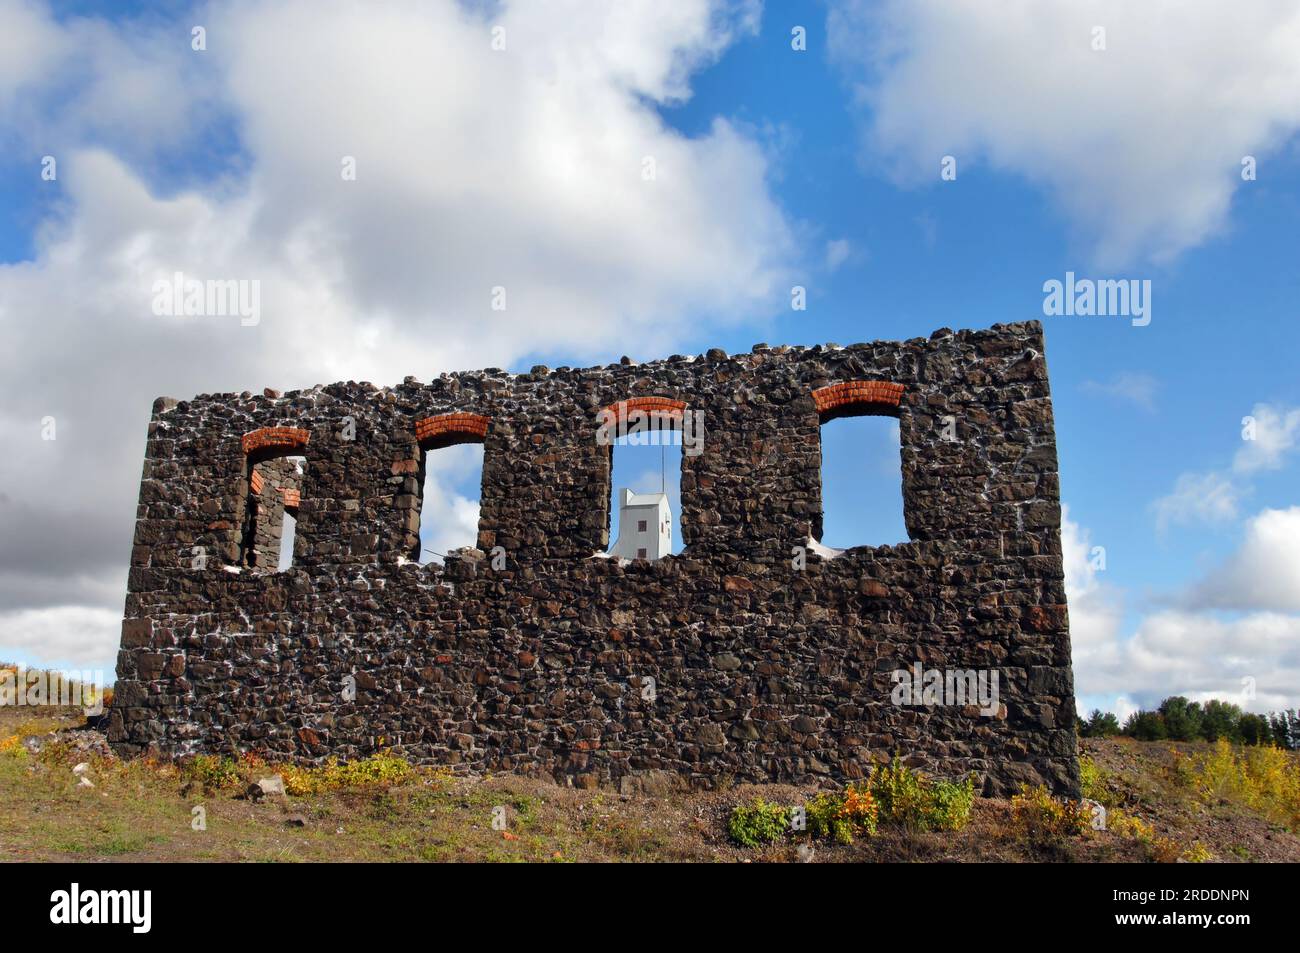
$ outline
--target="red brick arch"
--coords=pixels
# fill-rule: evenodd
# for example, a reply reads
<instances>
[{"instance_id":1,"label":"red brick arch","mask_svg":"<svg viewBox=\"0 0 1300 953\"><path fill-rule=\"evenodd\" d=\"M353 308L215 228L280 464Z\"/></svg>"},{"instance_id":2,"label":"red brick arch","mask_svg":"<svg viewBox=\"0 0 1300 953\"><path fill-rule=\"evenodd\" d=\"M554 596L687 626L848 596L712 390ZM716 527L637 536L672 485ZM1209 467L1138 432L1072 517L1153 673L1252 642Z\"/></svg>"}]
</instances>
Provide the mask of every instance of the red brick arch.
<instances>
[{"instance_id":1,"label":"red brick arch","mask_svg":"<svg viewBox=\"0 0 1300 953\"><path fill-rule=\"evenodd\" d=\"M686 409L686 402L673 398L653 396L627 398L607 406L602 413L602 417L607 419L611 418L621 423L629 413L639 411L646 414L655 414L680 418Z\"/></svg>"},{"instance_id":2,"label":"red brick arch","mask_svg":"<svg viewBox=\"0 0 1300 953\"><path fill-rule=\"evenodd\" d=\"M466 412L456 412L423 418L416 421L415 428L417 440L424 449L439 448L464 443L480 443L484 441L491 420L488 416Z\"/></svg>"},{"instance_id":3,"label":"red brick arch","mask_svg":"<svg viewBox=\"0 0 1300 953\"><path fill-rule=\"evenodd\" d=\"M820 419L823 423L841 417L871 415L896 416L905 387L901 384L884 381L849 381L834 384L814 390L813 396Z\"/></svg>"},{"instance_id":4,"label":"red brick arch","mask_svg":"<svg viewBox=\"0 0 1300 953\"><path fill-rule=\"evenodd\" d=\"M265 427L244 434L240 441L244 454L251 454L255 452L282 453L302 452L306 450L310 435L308 430L293 427L282 426L278 427Z\"/></svg>"}]
</instances>

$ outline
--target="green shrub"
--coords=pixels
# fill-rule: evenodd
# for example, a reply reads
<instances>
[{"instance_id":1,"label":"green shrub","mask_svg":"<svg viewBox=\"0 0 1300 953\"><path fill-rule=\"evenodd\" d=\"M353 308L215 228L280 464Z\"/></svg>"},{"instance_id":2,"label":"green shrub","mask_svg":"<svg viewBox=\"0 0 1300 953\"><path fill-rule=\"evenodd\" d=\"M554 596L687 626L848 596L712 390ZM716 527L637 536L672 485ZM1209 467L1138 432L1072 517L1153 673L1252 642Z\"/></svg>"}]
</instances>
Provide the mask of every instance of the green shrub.
<instances>
[{"instance_id":1,"label":"green shrub","mask_svg":"<svg viewBox=\"0 0 1300 953\"><path fill-rule=\"evenodd\" d=\"M384 789L409 783L416 779L419 771L403 758L388 752L378 752L362 759L346 762L330 757L323 764L312 767L289 764L276 765L276 769L283 777L287 794L295 796L303 796L341 790L375 788Z\"/></svg>"},{"instance_id":2,"label":"green shrub","mask_svg":"<svg viewBox=\"0 0 1300 953\"><path fill-rule=\"evenodd\" d=\"M929 826L935 830L954 831L960 830L969 822L975 797L974 777L972 774L959 782L940 779L933 782L931 807L929 813Z\"/></svg>"},{"instance_id":3,"label":"green shrub","mask_svg":"<svg viewBox=\"0 0 1300 953\"><path fill-rule=\"evenodd\" d=\"M183 779L194 784L207 793L213 793L238 786L243 781L238 765L232 758L214 755L197 755L182 764L180 772Z\"/></svg>"},{"instance_id":4,"label":"green shrub","mask_svg":"<svg viewBox=\"0 0 1300 953\"><path fill-rule=\"evenodd\" d=\"M732 841L741 846L750 848L773 842L782 836L789 827L789 810L783 806L770 803L760 797L754 799L747 805L738 805L733 809L728 824L728 833Z\"/></svg>"},{"instance_id":5,"label":"green shrub","mask_svg":"<svg viewBox=\"0 0 1300 953\"><path fill-rule=\"evenodd\" d=\"M808 833L814 838L830 838L839 843L846 844L853 842L851 826L847 820L839 816L842 803L839 795L833 792L820 792L805 804Z\"/></svg>"},{"instance_id":6,"label":"green shrub","mask_svg":"<svg viewBox=\"0 0 1300 953\"><path fill-rule=\"evenodd\" d=\"M888 764L873 771L870 780L870 790L878 806L880 821L920 831L933 830L955 831L965 826L969 821L975 796L974 775L961 781L933 780L908 767L895 757Z\"/></svg>"},{"instance_id":7,"label":"green shrub","mask_svg":"<svg viewBox=\"0 0 1300 953\"><path fill-rule=\"evenodd\" d=\"M920 831L958 831L969 823L976 794L974 774L958 781L928 778L894 758L889 764L874 770L867 780L850 784L840 792L821 791L804 804L807 835L813 839L829 839L844 845L852 844L857 837L874 837L880 823L903 826ZM774 841L790 829L788 810L758 798L745 805L735 807L730 816L727 832L735 843L749 847Z\"/></svg>"},{"instance_id":8,"label":"green shrub","mask_svg":"<svg viewBox=\"0 0 1300 953\"><path fill-rule=\"evenodd\" d=\"M1055 799L1043 784L1035 787L1022 785L1021 793L1014 796L1011 802L1013 831L1023 839L1040 846L1059 845L1068 838L1078 837L1087 833L1091 826L1091 812L1085 803Z\"/></svg>"},{"instance_id":9,"label":"green shrub","mask_svg":"<svg viewBox=\"0 0 1300 953\"><path fill-rule=\"evenodd\" d=\"M880 819L886 822L916 829L925 829L928 801L922 776L905 765L895 756L887 765L875 769L870 776L870 788L878 806Z\"/></svg>"},{"instance_id":10,"label":"green shrub","mask_svg":"<svg viewBox=\"0 0 1300 953\"><path fill-rule=\"evenodd\" d=\"M1081 789L1083 798L1094 801L1108 807L1113 806L1115 799L1113 795L1106 785L1108 774L1091 758L1085 755L1079 755L1079 764Z\"/></svg>"},{"instance_id":11,"label":"green shrub","mask_svg":"<svg viewBox=\"0 0 1300 953\"><path fill-rule=\"evenodd\" d=\"M806 817L809 834L814 838L830 838L841 844L851 844L856 836L870 837L877 832L878 809L868 785L849 785L844 792L821 792L805 805Z\"/></svg>"}]
</instances>

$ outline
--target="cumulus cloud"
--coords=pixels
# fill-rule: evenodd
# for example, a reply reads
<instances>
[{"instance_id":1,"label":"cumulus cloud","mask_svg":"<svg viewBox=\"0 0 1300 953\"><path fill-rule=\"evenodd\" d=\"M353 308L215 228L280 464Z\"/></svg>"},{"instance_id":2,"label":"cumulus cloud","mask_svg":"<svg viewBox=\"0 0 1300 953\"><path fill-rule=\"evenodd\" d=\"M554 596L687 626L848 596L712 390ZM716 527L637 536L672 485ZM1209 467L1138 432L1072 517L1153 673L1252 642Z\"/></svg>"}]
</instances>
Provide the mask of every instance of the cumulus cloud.
<instances>
[{"instance_id":1,"label":"cumulus cloud","mask_svg":"<svg viewBox=\"0 0 1300 953\"><path fill-rule=\"evenodd\" d=\"M58 159L68 148L112 142L114 149L136 161L150 164L209 124L214 115L215 75L199 66L189 44L189 28L151 18L131 20L128 29L99 19L77 16L55 18L47 5L33 0L0 0L0 98L0 140L10 153L29 158L49 154Z\"/></svg>"},{"instance_id":2,"label":"cumulus cloud","mask_svg":"<svg viewBox=\"0 0 1300 953\"><path fill-rule=\"evenodd\" d=\"M70 669L99 669L108 672L104 681L112 683L111 669L116 654L112 647L106 654L103 640L105 631L119 631L121 619L120 611L82 606L63 606L51 609L0 611L0 653L4 660L59 670Z\"/></svg>"},{"instance_id":3,"label":"cumulus cloud","mask_svg":"<svg viewBox=\"0 0 1300 953\"><path fill-rule=\"evenodd\" d=\"M478 500L483 458L483 445L462 444L426 454L426 475L421 512L421 562L442 562L444 555L452 549L477 545L480 504Z\"/></svg>"},{"instance_id":4,"label":"cumulus cloud","mask_svg":"<svg viewBox=\"0 0 1300 953\"><path fill-rule=\"evenodd\" d=\"M1252 155L1263 163L1300 128L1300 7L1283 0L1228 5L1216 0L1092 0L1012 0L994 5L980 0L854 0L832 10L827 27L832 49L852 79L864 108L868 161L904 183L938 182L941 156L956 156L960 178L979 161L1037 184L1052 197L1101 268L1166 259L1200 243L1225 225L1234 189L1242 185L1242 157ZM1094 49L1097 27L1104 28L1104 50Z\"/></svg>"},{"instance_id":5,"label":"cumulus cloud","mask_svg":"<svg viewBox=\"0 0 1300 953\"><path fill-rule=\"evenodd\" d=\"M1 513L18 517L0 538L0 596L9 626L26 625L58 659L85 641L32 613L101 609L100 660L112 665L149 405L156 396L303 386L342 379L393 383L450 369L512 365L532 356L603 360L628 351L628 340L653 340L656 353L700 328L700 321L733 322L765 317L779 306L788 269L796 266L791 224L768 190L769 154L754 132L719 117L699 136L683 136L664 123L656 107L689 96L691 75L754 25L755 7L707 2L466 6L451 1L373 5L295 0L217 3L203 9L207 51L189 49L190 17L124 25L83 18L54 18L38 4L0 0L5 25L0 58L0 142L20 141L34 155L57 151L60 203L38 230L34 260L0 265L0 314L9 334L0 358ZM260 282L261 320L247 327L236 317L170 317L152 313L153 283L180 271L188 278ZM457 528L472 523L471 499L444 484L445 517ZM492 27L503 27L506 49L492 50ZM57 439L41 439L46 417L57 422Z\"/></svg>"},{"instance_id":6,"label":"cumulus cloud","mask_svg":"<svg viewBox=\"0 0 1300 953\"><path fill-rule=\"evenodd\" d=\"M1090 532L1071 517L1068 504L1062 506L1061 542L1071 634L1073 659L1079 693L1093 690L1084 684L1084 674L1096 666L1110 664L1113 660L1123 614L1123 606L1119 593L1103 582L1105 551L1093 545Z\"/></svg>"},{"instance_id":7,"label":"cumulus cloud","mask_svg":"<svg viewBox=\"0 0 1300 953\"><path fill-rule=\"evenodd\" d=\"M1191 608L1264 609L1282 612L1300 612L1300 505L1282 510L1267 508L1249 520L1243 543L1224 563L1191 588L1184 599Z\"/></svg>"},{"instance_id":8,"label":"cumulus cloud","mask_svg":"<svg viewBox=\"0 0 1300 953\"><path fill-rule=\"evenodd\" d=\"M1287 531L1294 533L1300 511L1264 511L1252 521L1248 541L1230 565L1249 566L1255 574L1246 588L1225 587L1220 593L1233 592L1230 600L1206 598L1213 590L1203 584L1180 596L1178 606L1147 612L1126 626L1122 594L1101 579L1089 532L1070 517L1068 507L1063 507L1062 544L1070 618L1075 682L1081 710L1097 706L1113 711L1122 719L1138 707L1152 708L1164 698L1177 693L1201 701L1212 697L1232 701L1254 711L1278 710L1300 704L1295 685L1300 684L1300 617L1297 613L1295 543L1280 540ZM1289 560L1267 561L1268 556L1289 556Z\"/></svg>"},{"instance_id":9,"label":"cumulus cloud","mask_svg":"<svg viewBox=\"0 0 1300 953\"><path fill-rule=\"evenodd\" d=\"M1236 518L1241 500L1252 491L1251 478L1260 472L1281 469L1300 438L1300 409L1257 403L1242 423L1242 445L1235 455L1230 468L1202 473L1185 473L1179 476L1172 491L1152 504L1158 529L1162 532L1174 525L1198 523L1221 524Z\"/></svg>"},{"instance_id":10,"label":"cumulus cloud","mask_svg":"<svg viewBox=\"0 0 1300 953\"><path fill-rule=\"evenodd\" d=\"M1153 505L1157 527L1162 532L1173 525L1197 523L1222 524L1237 517L1242 490L1227 476L1214 472L1200 474L1186 473L1179 476L1172 491L1167 495L1155 501Z\"/></svg>"},{"instance_id":11,"label":"cumulus cloud","mask_svg":"<svg viewBox=\"0 0 1300 953\"><path fill-rule=\"evenodd\" d=\"M1288 408L1258 403L1243 424L1243 444L1234 457L1233 470L1239 473L1248 474L1266 470L1275 470L1283 466L1286 455L1294 449L1300 437L1300 408Z\"/></svg>"},{"instance_id":12,"label":"cumulus cloud","mask_svg":"<svg viewBox=\"0 0 1300 953\"><path fill-rule=\"evenodd\" d=\"M1128 694L1149 708L1171 694L1181 694L1200 700L1214 697L1232 701L1256 712L1297 706L1296 684L1300 683L1300 616L1269 612L1254 612L1236 617L1170 609L1144 616L1135 632L1120 645L1113 664L1087 672L1089 692Z\"/></svg>"}]
</instances>

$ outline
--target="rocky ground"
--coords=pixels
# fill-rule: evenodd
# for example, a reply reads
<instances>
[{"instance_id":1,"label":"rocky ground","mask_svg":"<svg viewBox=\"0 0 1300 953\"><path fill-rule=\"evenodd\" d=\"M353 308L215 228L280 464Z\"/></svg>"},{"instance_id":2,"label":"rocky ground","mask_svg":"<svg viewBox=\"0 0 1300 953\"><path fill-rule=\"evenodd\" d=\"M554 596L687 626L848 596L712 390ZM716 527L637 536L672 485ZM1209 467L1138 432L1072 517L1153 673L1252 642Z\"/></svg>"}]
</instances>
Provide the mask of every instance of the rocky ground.
<instances>
[{"instance_id":1,"label":"rocky ground","mask_svg":"<svg viewBox=\"0 0 1300 953\"><path fill-rule=\"evenodd\" d=\"M299 795L247 791L247 780L274 774L272 769L253 769L248 779L210 791L172 764L141 759L123 763L107 752L100 732L81 730L77 714L0 709L0 858L9 860L350 861L795 861L1143 861L1172 858L1181 851L1208 861L1300 861L1300 839L1277 819L1228 797L1209 799L1178 780L1173 751L1190 747L1124 740L1083 740L1081 752L1095 770L1089 793L1149 825L1157 840L1103 830L1052 838L1026 836L1008 800L976 799L970 823L958 832L917 832L883 826L876 837L843 847L819 841L810 852L789 836L770 846L746 850L729 842L725 825L732 808L757 796L782 804L803 804L813 791L793 786L736 786L717 791L689 793L579 791L542 780L508 776L454 778L426 771L397 785Z\"/></svg>"}]
</instances>

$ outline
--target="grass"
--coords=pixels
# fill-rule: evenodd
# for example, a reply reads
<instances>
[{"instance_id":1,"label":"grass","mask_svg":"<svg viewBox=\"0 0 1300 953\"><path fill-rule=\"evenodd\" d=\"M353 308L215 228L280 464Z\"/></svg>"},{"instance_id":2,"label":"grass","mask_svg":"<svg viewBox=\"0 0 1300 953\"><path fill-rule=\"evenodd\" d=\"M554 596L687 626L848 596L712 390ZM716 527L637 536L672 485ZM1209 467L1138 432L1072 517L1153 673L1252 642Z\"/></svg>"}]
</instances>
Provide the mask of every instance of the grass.
<instances>
[{"instance_id":1,"label":"grass","mask_svg":"<svg viewBox=\"0 0 1300 953\"><path fill-rule=\"evenodd\" d=\"M697 861L794 861L812 845L816 861L1159 861L1163 860L1300 861L1300 841L1291 830L1296 756L1292 753L1257 754L1241 749L1134 742L1126 739L1084 740L1081 766L1085 794L1107 807L1108 830L1070 828L1052 833L1027 824L1026 809L1056 810L1042 791L1034 809L1012 800L967 798L963 786L882 769L849 800L845 790L824 798L828 831L835 817L854 819L852 836L759 836L751 848L735 845L727 829L735 808L761 798L769 815L818 801L818 790L788 785L748 785L658 798L564 788L547 780L505 775L469 778L417 767L386 754L345 765L285 769L251 759L205 758L184 763L99 758L54 743L35 755L10 738L76 723L71 714L0 711L0 857L13 860L233 861L287 863L322 861L480 862ZM250 782L280 771L290 795L252 800L241 797ZM93 788L80 787L72 765L88 760ZM204 829L194 829L196 806L206 814ZM868 822L878 809L878 827Z\"/></svg>"}]
</instances>

